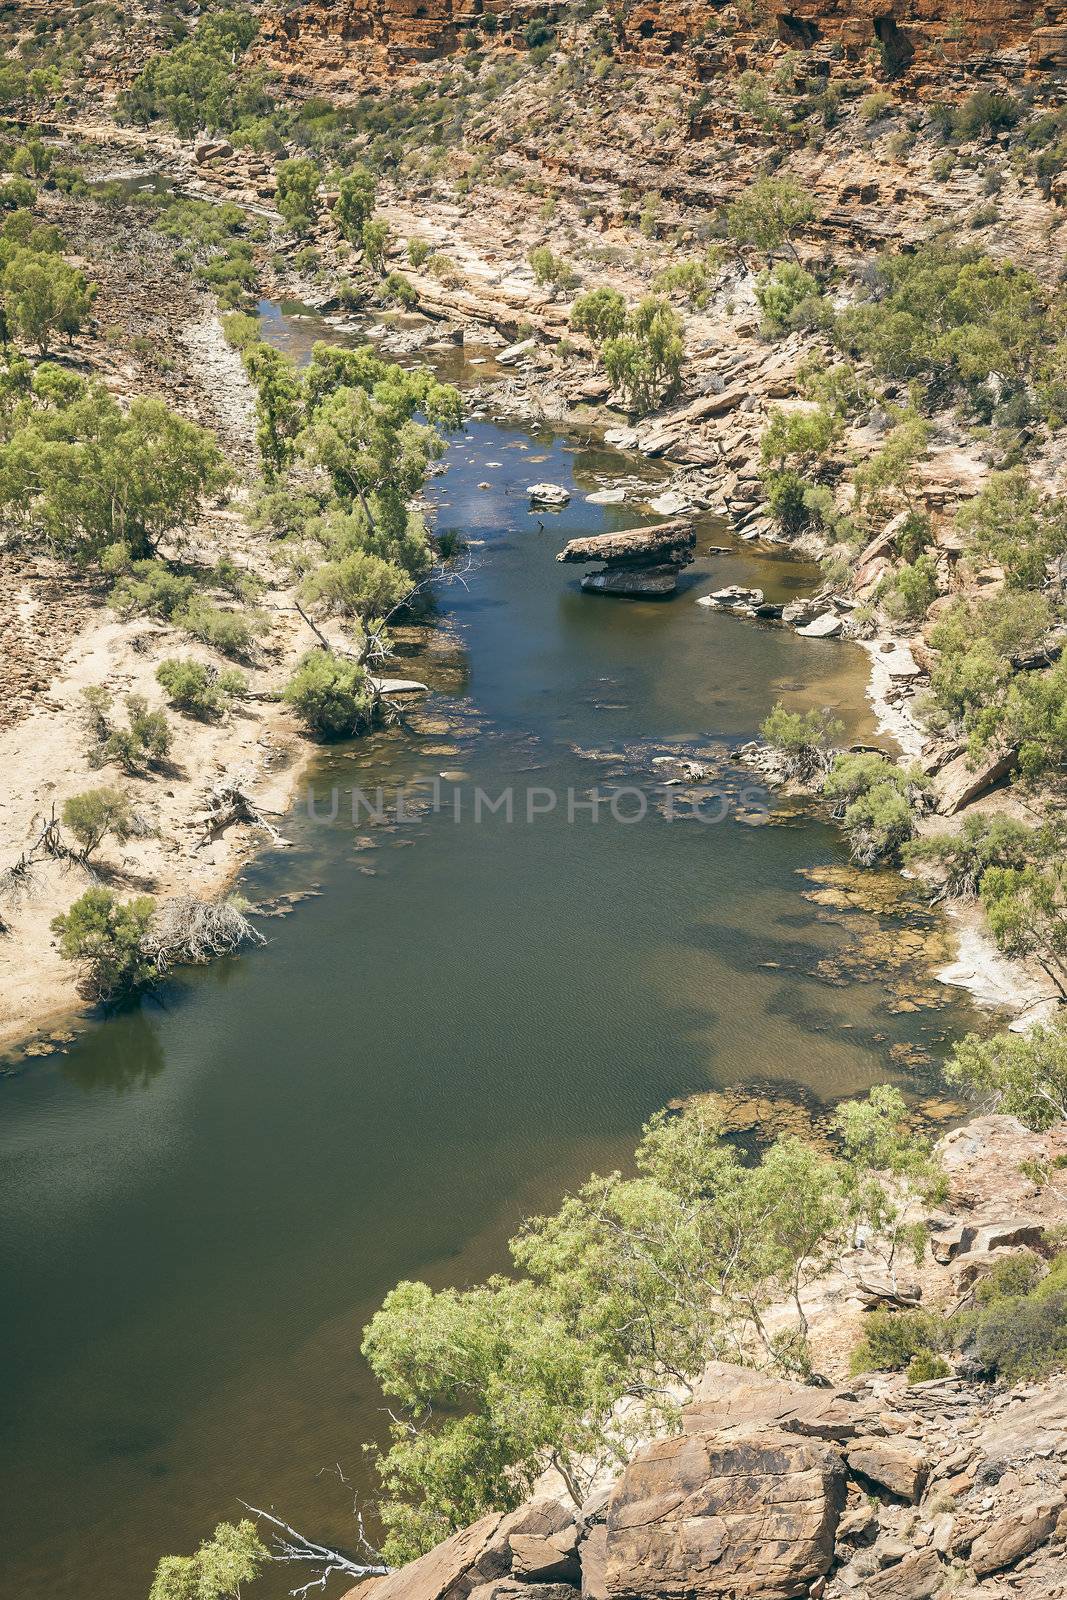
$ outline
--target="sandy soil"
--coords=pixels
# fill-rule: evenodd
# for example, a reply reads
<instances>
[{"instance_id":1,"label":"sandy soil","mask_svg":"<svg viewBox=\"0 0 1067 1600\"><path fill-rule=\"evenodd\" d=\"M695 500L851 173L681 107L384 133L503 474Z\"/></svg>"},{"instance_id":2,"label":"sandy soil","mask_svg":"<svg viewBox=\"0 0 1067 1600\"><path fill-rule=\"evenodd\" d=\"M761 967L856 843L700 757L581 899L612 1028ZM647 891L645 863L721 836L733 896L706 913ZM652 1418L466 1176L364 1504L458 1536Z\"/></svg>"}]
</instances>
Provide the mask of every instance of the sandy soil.
<instances>
[{"instance_id":1,"label":"sandy soil","mask_svg":"<svg viewBox=\"0 0 1067 1600\"><path fill-rule=\"evenodd\" d=\"M148 832L120 846L107 840L93 861L93 870L50 859L33 869L25 894L2 912L9 927L0 937L0 1047L10 1045L79 1005L74 970L59 955L49 923L95 880L123 896L145 893L162 896L180 891L205 896L221 892L253 850L269 841L262 831L241 824L204 843L203 793L225 775L237 778L265 812L285 812L311 747L300 738L288 710L271 701L249 701L219 723L201 722L169 711L174 743L165 771L132 778L113 765L95 769L88 759L82 688L100 683L113 691L118 705L126 694L142 693L154 708L165 702L154 672L162 658L175 654L222 666L221 658L167 626L146 620L123 622L98 609L69 640L44 704L0 734L0 865L11 866L38 836L44 821L73 794L107 784L127 792ZM258 693L285 675L285 665L312 642L302 624L280 613L273 618L269 648L247 675Z\"/></svg>"}]
</instances>

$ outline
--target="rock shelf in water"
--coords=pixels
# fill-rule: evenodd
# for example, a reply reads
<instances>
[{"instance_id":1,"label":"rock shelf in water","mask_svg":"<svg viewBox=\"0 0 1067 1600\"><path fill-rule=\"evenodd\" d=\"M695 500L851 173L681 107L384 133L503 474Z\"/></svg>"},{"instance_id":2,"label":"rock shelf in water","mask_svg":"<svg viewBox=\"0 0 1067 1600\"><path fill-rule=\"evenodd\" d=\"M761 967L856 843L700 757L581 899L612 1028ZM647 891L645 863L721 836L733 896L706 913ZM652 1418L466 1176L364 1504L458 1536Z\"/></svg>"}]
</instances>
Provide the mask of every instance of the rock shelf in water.
<instances>
[{"instance_id":1,"label":"rock shelf in water","mask_svg":"<svg viewBox=\"0 0 1067 1600\"><path fill-rule=\"evenodd\" d=\"M557 561L582 563L603 562L603 567L582 577L581 586L585 591L634 596L657 596L671 594L676 590L678 572L693 561L696 531L691 518L676 518L650 527L630 529L572 540L556 556Z\"/></svg>"}]
</instances>

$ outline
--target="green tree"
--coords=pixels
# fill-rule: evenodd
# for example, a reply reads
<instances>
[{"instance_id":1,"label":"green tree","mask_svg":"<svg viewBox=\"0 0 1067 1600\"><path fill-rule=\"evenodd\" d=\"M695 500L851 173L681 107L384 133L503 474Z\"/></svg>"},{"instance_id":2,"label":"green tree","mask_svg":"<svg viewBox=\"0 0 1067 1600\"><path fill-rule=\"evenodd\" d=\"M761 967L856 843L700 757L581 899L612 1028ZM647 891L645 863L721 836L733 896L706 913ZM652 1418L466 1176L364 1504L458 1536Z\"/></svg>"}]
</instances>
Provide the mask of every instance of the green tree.
<instances>
[{"instance_id":1,"label":"green tree","mask_svg":"<svg viewBox=\"0 0 1067 1600\"><path fill-rule=\"evenodd\" d=\"M138 397L125 412L101 385L87 384L46 362L33 374L32 393L9 440L0 446L0 501L17 520L78 560L100 559L109 547L122 544L132 556L148 556L164 536L182 530L198 511L204 494L219 490L230 476L213 435L172 412L159 398Z\"/></svg>"},{"instance_id":2,"label":"green tree","mask_svg":"<svg viewBox=\"0 0 1067 1600\"><path fill-rule=\"evenodd\" d=\"M343 236L352 244L360 244L363 226L372 218L376 199L376 185L372 174L366 167L355 167L341 178L338 187L338 197L334 213Z\"/></svg>"},{"instance_id":3,"label":"green tree","mask_svg":"<svg viewBox=\"0 0 1067 1600\"><path fill-rule=\"evenodd\" d=\"M368 220L362 226L360 240L365 257L372 270L381 274L384 270L386 254L389 238L389 226L382 220Z\"/></svg>"},{"instance_id":4,"label":"green tree","mask_svg":"<svg viewBox=\"0 0 1067 1600\"><path fill-rule=\"evenodd\" d=\"M402 1283L391 1293L366 1329L363 1350L387 1395L400 1407L390 1448L380 1462L390 1562L409 1558L487 1510L521 1503L546 1465L555 1466L579 1504L599 1468L616 1468L647 1429L676 1425L679 1401L712 1357L769 1364L791 1372L807 1370L804 1288L830 1264L870 1193L841 1163L794 1138L780 1139L756 1161L747 1161L720 1134L714 1111L697 1101L678 1116L653 1117L636 1154L636 1176L594 1177L552 1215L528 1221L510 1246L519 1277L497 1277L474 1290L433 1292L425 1283ZM792 1301L796 1318L782 1333L771 1334L761 1312L784 1295ZM877 1191L878 1215L885 1215L885 1197Z\"/></svg>"},{"instance_id":5,"label":"green tree","mask_svg":"<svg viewBox=\"0 0 1067 1600\"><path fill-rule=\"evenodd\" d=\"M619 292L606 286L589 291L575 299L570 312L570 325L577 332L584 334L598 346L622 334L627 318L626 302Z\"/></svg>"},{"instance_id":6,"label":"green tree","mask_svg":"<svg viewBox=\"0 0 1067 1600\"><path fill-rule=\"evenodd\" d=\"M835 1113L832 1127L839 1138L845 1158L851 1214L874 1229L889 1268L893 1268L900 1245L910 1246L916 1266L921 1263L927 1244L926 1224L908 1220L919 1201L926 1207L943 1196L944 1180L930 1141L917 1134L900 1091L893 1085L873 1087L865 1099L844 1103Z\"/></svg>"},{"instance_id":7,"label":"green tree","mask_svg":"<svg viewBox=\"0 0 1067 1600\"><path fill-rule=\"evenodd\" d=\"M291 359L262 340L248 342L242 360L256 391L257 442L266 478L272 483L284 470L293 458L296 439L304 420L302 387L299 375Z\"/></svg>"},{"instance_id":8,"label":"green tree","mask_svg":"<svg viewBox=\"0 0 1067 1600\"><path fill-rule=\"evenodd\" d=\"M927 452L930 432L929 425L913 407L896 413L895 423L881 450L862 464L852 476L856 509L865 513L868 524L881 525L902 508L914 512L920 489L920 469Z\"/></svg>"},{"instance_id":9,"label":"green tree","mask_svg":"<svg viewBox=\"0 0 1067 1600\"><path fill-rule=\"evenodd\" d=\"M278 209L291 231L300 234L308 232L315 218L318 191L322 178L320 170L311 158L296 158L279 163L276 170L277 189L276 198Z\"/></svg>"},{"instance_id":10,"label":"green tree","mask_svg":"<svg viewBox=\"0 0 1067 1600\"><path fill-rule=\"evenodd\" d=\"M42 355L47 354L54 334L61 333L71 336L78 331L89 314L96 294L96 287L89 284L81 272L71 267L57 255L24 250L17 252L4 270L2 280L3 305L9 326L23 338L34 345Z\"/></svg>"},{"instance_id":11,"label":"green tree","mask_svg":"<svg viewBox=\"0 0 1067 1600\"><path fill-rule=\"evenodd\" d=\"M1061 1023L1050 1027L1037 1026L1022 1034L1003 1032L986 1039L972 1033L956 1044L945 1070L946 1081L976 1094L988 1108L1018 1117L1027 1126L1041 1132L1067 1119L1067 1033Z\"/></svg>"},{"instance_id":12,"label":"green tree","mask_svg":"<svg viewBox=\"0 0 1067 1600\"><path fill-rule=\"evenodd\" d=\"M212 1539L203 1541L195 1556L164 1556L158 1564L148 1600L240 1600L242 1584L253 1582L269 1558L269 1552L259 1538L255 1523L245 1518L238 1524L221 1523L216 1528Z\"/></svg>"},{"instance_id":13,"label":"green tree","mask_svg":"<svg viewBox=\"0 0 1067 1600\"><path fill-rule=\"evenodd\" d=\"M121 903L111 891L101 888L91 888L72 904L68 912L53 919L51 929L58 936L60 955L81 967L79 986L83 994L94 1002L108 1004L130 998L153 983L159 975L143 947L156 904L149 896Z\"/></svg>"},{"instance_id":14,"label":"green tree","mask_svg":"<svg viewBox=\"0 0 1067 1600\"><path fill-rule=\"evenodd\" d=\"M62 821L71 831L81 846L81 860L86 863L109 834L119 843L125 842L135 830L135 820L127 795L113 787L102 787L73 795L63 804Z\"/></svg>"},{"instance_id":15,"label":"green tree","mask_svg":"<svg viewBox=\"0 0 1067 1600\"><path fill-rule=\"evenodd\" d=\"M994 562L1002 566L1009 584L1019 588L1039 588L1045 581L1047 563L1067 552L1067 499L1044 498L1033 488L1026 468L1020 467L991 474L979 493L961 507L956 516L956 525L966 541L966 555L973 566Z\"/></svg>"},{"instance_id":16,"label":"green tree","mask_svg":"<svg viewBox=\"0 0 1067 1600\"><path fill-rule=\"evenodd\" d=\"M646 297L627 316L622 333L605 341L601 353L608 378L621 393L628 411L633 415L645 415L670 395L678 385L684 356L683 326L680 318L667 301L657 297Z\"/></svg>"},{"instance_id":17,"label":"green tree","mask_svg":"<svg viewBox=\"0 0 1067 1600\"><path fill-rule=\"evenodd\" d=\"M1021 867L1000 866L988 868L980 885L980 897L993 938L1001 949L1010 956L1034 956L1062 992L1066 994L1064 960L1067 953L1067 865L1060 859L1043 866L1032 864Z\"/></svg>"},{"instance_id":18,"label":"green tree","mask_svg":"<svg viewBox=\"0 0 1067 1600\"><path fill-rule=\"evenodd\" d=\"M797 258L793 236L814 219L817 211L811 193L789 178L760 178L750 185L737 201L726 208L726 229L729 238L736 246L753 248L763 254L771 254L784 246Z\"/></svg>"}]
</instances>

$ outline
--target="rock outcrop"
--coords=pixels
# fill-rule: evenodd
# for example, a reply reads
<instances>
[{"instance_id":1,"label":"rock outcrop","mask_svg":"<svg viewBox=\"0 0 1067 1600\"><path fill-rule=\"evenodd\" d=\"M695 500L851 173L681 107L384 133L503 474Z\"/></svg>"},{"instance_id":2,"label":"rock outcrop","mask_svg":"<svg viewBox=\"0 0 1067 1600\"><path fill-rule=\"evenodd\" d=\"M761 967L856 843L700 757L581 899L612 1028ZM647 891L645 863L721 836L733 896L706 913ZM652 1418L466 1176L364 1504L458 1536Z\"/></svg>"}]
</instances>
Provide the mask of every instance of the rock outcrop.
<instances>
[{"instance_id":1,"label":"rock outcrop","mask_svg":"<svg viewBox=\"0 0 1067 1600\"><path fill-rule=\"evenodd\" d=\"M976 1600L1061 1600L1067 1595L1067 1385L1060 1379L1001 1394L953 1377L908 1387L902 1375L873 1374L844 1390L814 1388L715 1362L701 1380L701 1397L682 1412L683 1433L643 1445L610 1489L599 1489L581 1509L545 1494L511 1513L487 1516L403 1569L353 1589L345 1600L800 1600L920 1600L949 1591Z\"/></svg>"},{"instance_id":2,"label":"rock outcrop","mask_svg":"<svg viewBox=\"0 0 1067 1600\"><path fill-rule=\"evenodd\" d=\"M835 1531L845 1497L845 1471L839 1452L828 1444L754 1426L749 1437L730 1440L704 1433L656 1441L638 1451L616 1486L608 1506L606 1548L606 1591L615 1600L639 1600L654 1595L667 1600L792 1600L828 1571L833 1557Z\"/></svg>"},{"instance_id":3,"label":"rock outcrop","mask_svg":"<svg viewBox=\"0 0 1067 1600\"><path fill-rule=\"evenodd\" d=\"M647 528L633 529L572 540L556 556L557 561L586 564L603 561L603 567L582 577L581 586L585 591L637 597L670 595L676 589L678 572L693 561L695 530L691 519L679 518Z\"/></svg>"},{"instance_id":4,"label":"rock outcrop","mask_svg":"<svg viewBox=\"0 0 1067 1600\"><path fill-rule=\"evenodd\" d=\"M996 52L1023 50L1034 72L1056 71L1067 65L1067 25L1063 7L1034 0L976 0L963 7L950 0L774 0L738 27L720 27L720 9L708 0L641 0L616 14L616 53L620 59L707 82L727 68L744 68L754 40L771 30L783 44L799 52L826 52L852 64L876 50L893 70L961 68ZM274 5L264 21L264 60L291 83L355 84L372 73L402 72L421 62L476 46L520 52L530 47L524 30L534 20L566 29L574 15L558 0L321 0L298 0L298 4Z\"/></svg>"}]
</instances>

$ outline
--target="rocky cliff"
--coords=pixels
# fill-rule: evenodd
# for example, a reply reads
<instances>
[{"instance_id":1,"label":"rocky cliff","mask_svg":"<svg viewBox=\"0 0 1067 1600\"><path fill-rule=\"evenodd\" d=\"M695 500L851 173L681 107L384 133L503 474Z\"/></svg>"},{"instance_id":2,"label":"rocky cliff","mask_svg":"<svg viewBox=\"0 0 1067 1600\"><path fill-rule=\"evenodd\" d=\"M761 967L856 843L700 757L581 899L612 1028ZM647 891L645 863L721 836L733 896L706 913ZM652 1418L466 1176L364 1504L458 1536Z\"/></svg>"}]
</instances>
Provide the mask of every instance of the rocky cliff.
<instances>
[{"instance_id":1,"label":"rocky cliff","mask_svg":"<svg viewBox=\"0 0 1067 1600\"><path fill-rule=\"evenodd\" d=\"M1067 67L1067 6L1035 0L793 0L771 0L757 8L713 4L706 0L639 0L611 12L612 48L619 59L705 81L759 63L763 41L770 37L795 49L823 53L828 72L834 63L853 64L875 54L890 71L919 70L921 81L935 88L945 66L968 70L993 64L997 56L1012 51L1033 71ZM530 48L529 24L541 20L563 34L579 15L578 9L552 0L300 0L265 14L263 56L271 68L292 83L314 83L318 90L351 87L444 55L479 48L520 51Z\"/></svg>"},{"instance_id":2,"label":"rocky cliff","mask_svg":"<svg viewBox=\"0 0 1067 1600\"><path fill-rule=\"evenodd\" d=\"M407 1566L350 1591L345 1600L813 1600L925 1600L1060 1600L1067 1595L1067 1382L1061 1377L1009 1388L975 1379L963 1359L951 1375L909 1385L902 1373L871 1373L822 1388L715 1361L706 1369L676 1435L641 1445L614 1483L600 1485L578 1509L545 1480L544 1492L512 1512L488 1515ZM1036 1136L1001 1115L979 1119L941 1142L950 1193L944 1210L929 1215L933 1252L914 1284L891 1278L861 1251L819 1289L809 1312L823 1367L843 1371L846 1350L872 1308L902 1300L961 1305L996 1264L1039 1243L1067 1216L1067 1196L1052 1185L1036 1187L1019 1163L1054 1161L1067 1143L1067 1128Z\"/></svg>"}]
</instances>

